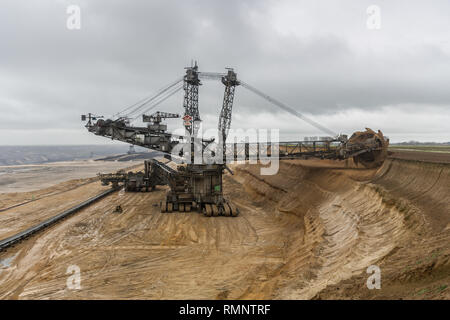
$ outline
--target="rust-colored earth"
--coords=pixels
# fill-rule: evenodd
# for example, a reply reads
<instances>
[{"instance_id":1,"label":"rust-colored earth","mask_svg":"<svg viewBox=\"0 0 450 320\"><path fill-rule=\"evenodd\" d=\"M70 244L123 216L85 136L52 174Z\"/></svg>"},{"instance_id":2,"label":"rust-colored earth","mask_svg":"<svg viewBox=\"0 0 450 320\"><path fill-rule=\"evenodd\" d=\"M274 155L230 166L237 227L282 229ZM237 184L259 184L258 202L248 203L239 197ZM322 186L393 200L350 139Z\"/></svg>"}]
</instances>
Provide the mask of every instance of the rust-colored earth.
<instances>
[{"instance_id":1,"label":"rust-colored earth","mask_svg":"<svg viewBox=\"0 0 450 320\"><path fill-rule=\"evenodd\" d=\"M239 164L233 167L234 175L225 174L224 187L230 199L240 208L241 214L236 218L222 217L208 218L196 213L160 213L157 205L167 190L162 187L151 193L132 193L116 192L65 220L0 253L0 298L5 299L397 299L450 299L450 164L424 162L390 158L378 169L355 168L352 163L311 160L282 161L278 175L261 177L258 165ZM100 192L103 188L98 181L80 180L71 190L42 198L0 213L0 239L4 238ZM365 284L369 275L365 272L370 264L381 268L381 289L369 290ZM75 264L81 269L81 290L70 290L67 286L67 268ZM7 205L24 201L17 195ZM113 213L116 205L121 205L124 213ZM62 185L55 185L55 190L63 190ZM1 194L0 199L8 199L8 194Z\"/></svg>"}]
</instances>

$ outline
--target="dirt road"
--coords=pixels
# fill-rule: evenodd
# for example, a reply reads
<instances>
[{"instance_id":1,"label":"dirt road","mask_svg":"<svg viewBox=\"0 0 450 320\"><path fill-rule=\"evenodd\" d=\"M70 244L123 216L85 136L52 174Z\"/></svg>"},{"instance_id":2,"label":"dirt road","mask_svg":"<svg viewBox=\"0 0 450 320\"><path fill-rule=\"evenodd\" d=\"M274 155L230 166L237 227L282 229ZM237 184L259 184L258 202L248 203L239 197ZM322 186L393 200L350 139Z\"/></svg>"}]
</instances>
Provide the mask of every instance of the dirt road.
<instances>
[{"instance_id":1,"label":"dirt road","mask_svg":"<svg viewBox=\"0 0 450 320\"><path fill-rule=\"evenodd\" d=\"M235 175L225 174L224 189L242 211L238 218L208 218L196 213L160 213L157 205L164 196L165 188L149 193L115 193L68 219L0 254L0 298L41 299L112 299L116 298L157 299L237 299L386 298L419 298L448 299L450 274L450 168L448 164L424 163L390 159L379 169L346 168L344 163L304 161L288 161L281 164L279 174L272 176L261 176L257 165L238 165L233 168ZM374 264L382 269L382 290L370 290L366 287L367 267ZM77 265L81 271L81 290L67 289L67 267ZM61 206L61 198L42 198L40 206ZM85 189L78 189L66 199L77 197ZM115 206L121 204L124 213L113 213ZM17 211L17 219L33 214Z\"/></svg>"}]
</instances>

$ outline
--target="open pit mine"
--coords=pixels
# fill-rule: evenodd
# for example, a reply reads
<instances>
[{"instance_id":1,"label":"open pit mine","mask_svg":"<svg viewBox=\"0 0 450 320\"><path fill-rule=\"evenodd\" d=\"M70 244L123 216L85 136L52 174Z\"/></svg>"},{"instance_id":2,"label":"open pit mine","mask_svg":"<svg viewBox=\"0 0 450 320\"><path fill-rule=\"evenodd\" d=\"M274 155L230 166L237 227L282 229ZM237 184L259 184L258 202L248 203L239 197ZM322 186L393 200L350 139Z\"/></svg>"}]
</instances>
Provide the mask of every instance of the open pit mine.
<instances>
[{"instance_id":1,"label":"open pit mine","mask_svg":"<svg viewBox=\"0 0 450 320\"><path fill-rule=\"evenodd\" d=\"M223 73L202 72L194 65L187 68L184 76L160 90L156 94L129 107L109 119L90 113L82 116L88 131L96 135L157 151L164 155L115 172L68 181L33 191L0 194L0 298L7 299L450 299L450 156L435 161L419 157L405 159L388 151L389 139L379 130L366 129L349 135L336 133L241 80L232 68ZM302 141L230 141L229 133L235 92L241 87L311 125L328 136ZM224 85L224 95L218 125L218 137L206 139L198 134L200 119L198 98L201 81L217 81ZM184 90L183 115L159 111L147 113L180 90ZM167 131L166 119L182 119L186 135L176 135ZM260 161L269 159L278 163L276 174L263 174L267 166ZM382 286L374 288L368 283L374 270L380 273ZM145 126L134 126L131 121L140 116ZM71 282L77 272L82 279Z\"/></svg>"}]
</instances>

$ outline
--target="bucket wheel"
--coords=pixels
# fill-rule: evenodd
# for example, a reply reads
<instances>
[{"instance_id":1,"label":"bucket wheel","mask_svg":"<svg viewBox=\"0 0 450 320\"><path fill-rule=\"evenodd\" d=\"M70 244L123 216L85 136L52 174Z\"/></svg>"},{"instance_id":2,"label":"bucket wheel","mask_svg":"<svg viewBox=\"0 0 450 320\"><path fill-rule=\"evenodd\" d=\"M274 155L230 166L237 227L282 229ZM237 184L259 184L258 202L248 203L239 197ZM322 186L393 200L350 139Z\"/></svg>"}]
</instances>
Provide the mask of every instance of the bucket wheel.
<instances>
[{"instance_id":1,"label":"bucket wheel","mask_svg":"<svg viewBox=\"0 0 450 320\"><path fill-rule=\"evenodd\" d=\"M371 150L367 152L354 156L353 157L354 162L357 166L360 162L365 168L374 168L380 166L384 162L387 157L387 151L389 144L389 140L385 138L381 131L376 132L366 127L366 131L361 131L356 132L350 137L348 141L348 145L362 145L370 143L370 145L375 145L378 147L374 150Z\"/></svg>"}]
</instances>

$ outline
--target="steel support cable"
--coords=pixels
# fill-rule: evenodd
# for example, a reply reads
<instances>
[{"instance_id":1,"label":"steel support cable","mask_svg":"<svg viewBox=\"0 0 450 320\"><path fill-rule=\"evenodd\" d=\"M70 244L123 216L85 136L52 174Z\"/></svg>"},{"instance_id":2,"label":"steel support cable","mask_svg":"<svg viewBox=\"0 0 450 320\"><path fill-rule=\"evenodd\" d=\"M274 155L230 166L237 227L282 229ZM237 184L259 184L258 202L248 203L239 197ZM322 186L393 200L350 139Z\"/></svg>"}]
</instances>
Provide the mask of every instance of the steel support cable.
<instances>
[{"instance_id":1,"label":"steel support cable","mask_svg":"<svg viewBox=\"0 0 450 320\"><path fill-rule=\"evenodd\" d=\"M135 108L126 115L129 117L130 117L138 112L144 107L151 102L158 98L182 81L182 79L175 82L161 90L157 94Z\"/></svg>"},{"instance_id":2,"label":"steel support cable","mask_svg":"<svg viewBox=\"0 0 450 320\"><path fill-rule=\"evenodd\" d=\"M169 84L159 90L154 94L139 101L130 106L115 114L112 116L117 116L132 108L134 108L133 110L122 116L129 116L137 111L148 103L152 101L171 88L182 81L183 81L184 77L180 77L176 81Z\"/></svg>"},{"instance_id":3,"label":"steel support cable","mask_svg":"<svg viewBox=\"0 0 450 320\"><path fill-rule=\"evenodd\" d=\"M183 85L181 85L174 88L165 95L161 97L160 98L159 100L154 102L142 112L134 117L133 120L134 120L141 116L147 112L153 109L160 104L172 96L176 93L183 89Z\"/></svg>"},{"instance_id":4,"label":"steel support cable","mask_svg":"<svg viewBox=\"0 0 450 320\"><path fill-rule=\"evenodd\" d=\"M323 126L311 119L305 116L294 109L288 106L264 93L244 82L240 80L239 80L241 85L250 91L263 98L271 103L288 112L294 115L299 118L315 127L323 132L333 136L337 136L337 134L331 130Z\"/></svg>"},{"instance_id":5,"label":"steel support cable","mask_svg":"<svg viewBox=\"0 0 450 320\"><path fill-rule=\"evenodd\" d=\"M139 101L129 107L118 113L118 114L122 113L127 110L128 110L133 107L134 107L139 104L140 104L140 106L134 109L127 114L129 115L135 112L135 110L139 109L140 107L153 100L163 93L168 89L179 83L183 80L183 77L182 77L180 78L179 78L175 81L167 85L159 90L154 94Z\"/></svg>"},{"instance_id":6,"label":"steel support cable","mask_svg":"<svg viewBox=\"0 0 450 320\"><path fill-rule=\"evenodd\" d=\"M166 100L172 96L176 93L183 89L183 85L182 84L178 86L173 88L169 91L159 97L158 98L156 101L154 101L145 109L138 115L136 116L140 116L146 113L158 105Z\"/></svg>"}]
</instances>

